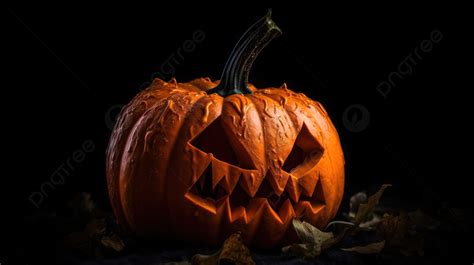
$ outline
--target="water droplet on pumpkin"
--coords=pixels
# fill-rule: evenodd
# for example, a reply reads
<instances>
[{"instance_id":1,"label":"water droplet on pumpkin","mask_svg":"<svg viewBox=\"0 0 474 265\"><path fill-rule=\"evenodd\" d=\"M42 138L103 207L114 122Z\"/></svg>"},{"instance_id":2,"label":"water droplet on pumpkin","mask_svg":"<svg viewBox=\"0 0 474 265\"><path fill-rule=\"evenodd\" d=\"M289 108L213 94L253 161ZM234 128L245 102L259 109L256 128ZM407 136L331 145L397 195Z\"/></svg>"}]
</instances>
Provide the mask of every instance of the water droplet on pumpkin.
<instances>
[{"instance_id":1,"label":"water droplet on pumpkin","mask_svg":"<svg viewBox=\"0 0 474 265\"><path fill-rule=\"evenodd\" d=\"M240 126L243 127L244 127L244 126L246 123L246 119L243 117L242 117L240 122Z\"/></svg>"},{"instance_id":2,"label":"water droplet on pumpkin","mask_svg":"<svg viewBox=\"0 0 474 265\"><path fill-rule=\"evenodd\" d=\"M269 113L268 106L268 102L265 100L263 100L264 104L264 113L268 116L272 117L273 116Z\"/></svg>"},{"instance_id":3,"label":"water droplet on pumpkin","mask_svg":"<svg viewBox=\"0 0 474 265\"><path fill-rule=\"evenodd\" d=\"M277 167L278 169L279 163L278 165L278 160L277 159L273 159L273 163L274 167Z\"/></svg>"},{"instance_id":4,"label":"water droplet on pumpkin","mask_svg":"<svg viewBox=\"0 0 474 265\"><path fill-rule=\"evenodd\" d=\"M205 124L206 122L207 124L210 108L211 103L212 105L212 101L208 101L210 102L207 102L203 110L204 113L203 114L201 121L201 123Z\"/></svg>"},{"instance_id":5,"label":"water droplet on pumpkin","mask_svg":"<svg viewBox=\"0 0 474 265\"><path fill-rule=\"evenodd\" d=\"M284 128L285 128L285 126L283 122L283 119L277 119L279 120L279 124ZM285 132L286 134L286 131Z\"/></svg>"},{"instance_id":6,"label":"water droplet on pumpkin","mask_svg":"<svg viewBox=\"0 0 474 265\"><path fill-rule=\"evenodd\" d=\"M247 131L244 127L243 139L246 140L248 140L249 139L248 130Z\"/></svg>"}]
</instances>

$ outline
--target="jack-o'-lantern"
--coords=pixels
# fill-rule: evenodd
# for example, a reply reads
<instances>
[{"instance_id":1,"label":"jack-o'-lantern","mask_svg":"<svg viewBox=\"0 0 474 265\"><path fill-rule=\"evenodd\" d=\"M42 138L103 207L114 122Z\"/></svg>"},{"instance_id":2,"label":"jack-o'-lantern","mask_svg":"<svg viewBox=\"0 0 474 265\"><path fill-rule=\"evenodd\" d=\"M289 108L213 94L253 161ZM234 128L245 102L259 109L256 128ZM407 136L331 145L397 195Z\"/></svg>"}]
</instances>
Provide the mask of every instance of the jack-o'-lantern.
<instances>
[{"instance_id":1,"label":"jack-o'-lantern","mask_svg":"<svg viewBox=\"0 0 474 265\"><path fill-rule=\"evenodd\" d=\"M216 244L222 241L233 232L240 231L245 242L253 246L269 248L277 245L289 234L292 218L299 218L321 228L335 215L342 198L344 182L344 161L338 135L328 115L321 105L302 94L291 91L286 86L258 89L248 83L248 74L254 59L267 43L282 32L268 15L254 24L242 37L234 49L226 65L220 82L202 78L186 83L179 83L173 79L169 83L156 78L149 88L139 93L120 113L107 150L107 174L109 194L114 213L119 223L128 231L139 236L158 236L193 242Z\"/></svg>"}]
</instances>

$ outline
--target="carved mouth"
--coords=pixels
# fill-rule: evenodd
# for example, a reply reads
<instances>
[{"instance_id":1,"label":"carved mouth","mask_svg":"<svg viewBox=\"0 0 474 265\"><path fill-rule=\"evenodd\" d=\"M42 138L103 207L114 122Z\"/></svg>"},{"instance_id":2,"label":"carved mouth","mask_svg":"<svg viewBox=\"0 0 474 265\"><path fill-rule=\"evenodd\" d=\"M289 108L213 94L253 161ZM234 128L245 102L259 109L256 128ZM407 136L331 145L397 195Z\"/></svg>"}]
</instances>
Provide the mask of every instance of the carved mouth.
<instances>
[{"instance_id":1,"label":"carved mouth","mask_svg":"<svg viewBox=\"0 0 474 265\"><path fill-rule=\"evenodd\" d=\"M298 217L304 215L306 210L310 210L313 214L325 207L324 195L317 170L309 175L322 157L324 150L317 140L310 134L308 129L304 123L296 139L290 152L281 166L280 179L286 179L287 183L281 183L278 191L273 188L269 180L276 178L267 175L261 182L257 190L244 187L249 185L249 178L252 183L255 178L247 176L255 172L256 168L247 152L245 147L237 146L236 142L227 137L221 118L217 118L207 128L191 141L189 147L192 148L202 156L210 155L213 157L207 168L184 196L195 205L205 209L212 213L216 213L221 208L227 205L230 209L231 220L241 216L251 216L261 211L262 207L268 208L276 216L287 218L290 211Z\"/></svg>"},{"instance_id":2,"label":"carved mouth","mask_svg":"<svg viewBox=\"0 0 474 265\"><path fill-rule=\"evenodd\" d=\"M210 165L204 172L199 179L184 196L195 204L210 211L215 213L217 208L222 205L228 203L230 207L232 215L254 212L266 204L268 204L273 211L281 217L289 211L293 211L296 217L302 217L308 209L314 213L325 207L325 203L321 184L319 179L311 197L301 194L295 195L294 189L288 181L284 191L279 195L273 189L265 177L254 197L251 197L238 182L234 189L228 192L228 187L224 181L219 182L213 189L212 180L212 166Z\"/></svg>"}]
</instances>

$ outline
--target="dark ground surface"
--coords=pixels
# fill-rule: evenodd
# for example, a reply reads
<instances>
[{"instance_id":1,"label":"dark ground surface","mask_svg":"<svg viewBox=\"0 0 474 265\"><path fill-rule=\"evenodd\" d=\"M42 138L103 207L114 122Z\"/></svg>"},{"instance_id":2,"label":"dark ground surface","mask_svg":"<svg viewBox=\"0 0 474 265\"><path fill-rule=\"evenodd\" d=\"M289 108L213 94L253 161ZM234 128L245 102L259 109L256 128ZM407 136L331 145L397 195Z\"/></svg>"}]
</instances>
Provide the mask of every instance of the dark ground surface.
<instances>
[{"instance_id":1,"label":"dark ground surface","mask_svg":"<svg viewBox=\"0 0 474 265\"><path fill-rule=\"evenodd\" d=\"M82 205L74 202L70 211L62 211L59 216L41 214L25 220L22 226L26 227L14 242L18 244L17 249L25 251L28 255L21 256L22 252L17 254L20 260L26 264L31 264L39 259L56 260L56 264L158 264L172 262L189 261L194 254L213 254L220 248L213 247L190 245L183 242L163 241L158 238L145 240L121 235L126 248L120 252L92 244L80 247L78 243L72 245L64 238L73 232L82 231L91 218L81 210ZM433 219L429 223L432 228L428 229L424 226L417 224L416 231L422 232L424 242L421 253L414 251L408 256L401 253L404 246L387 249L377 254L361 254L340 250L354 246L361 246L380 241L381 237L375 232L363 232L348 237L335 247L324 250L320 256L315 259L306 260L291 254L283 254L280 249L266 250L250 249L253 260L258 264L402 264L469 264L472 259L472 213L470 209L453 209L445 204L434 212L422 210ZM415 209L397 205L396 187L390 187L385 193L379 205L376 209L376 213L408 211ZM112 216L108 213L101 213L105 217L107 229L120 234L120 229L116 225ZM50 251L53 246L51 232L56 228L55 245L55 252ZM340 208L341 213L348 212L347 201ZM343 213L338 215L335 220L347 220Z\"/></svg>"}]
</instances>

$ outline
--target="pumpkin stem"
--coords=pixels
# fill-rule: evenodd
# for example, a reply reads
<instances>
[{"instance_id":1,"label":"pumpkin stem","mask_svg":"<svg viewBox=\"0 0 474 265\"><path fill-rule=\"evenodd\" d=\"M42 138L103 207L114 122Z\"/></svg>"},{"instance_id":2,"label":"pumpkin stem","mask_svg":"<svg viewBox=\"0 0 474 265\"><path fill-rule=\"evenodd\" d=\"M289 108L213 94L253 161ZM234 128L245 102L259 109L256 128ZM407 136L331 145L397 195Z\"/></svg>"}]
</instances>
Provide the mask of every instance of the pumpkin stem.
<instances>
[{"instance_id":1,"label":"pumpkin stem","mask_svg":"<svg viewBox=\"0 0 474 265\"><path fill-rule=\"evenodd\" d=\"M267 44L273 39L281 34L281 30L280 29L271 18L271 10L269 10L267 14L250 27L243 35L237 43L232 52L224 68L219 85L212 89L208 90L208 94L216 93L224 97L234 94L251 94L252 92L248 87L248 79L250 70L256 57Z\"/></svg>"}]
</instances>

